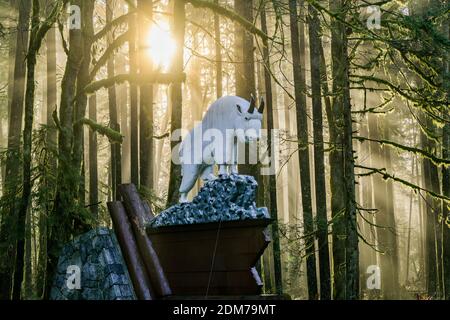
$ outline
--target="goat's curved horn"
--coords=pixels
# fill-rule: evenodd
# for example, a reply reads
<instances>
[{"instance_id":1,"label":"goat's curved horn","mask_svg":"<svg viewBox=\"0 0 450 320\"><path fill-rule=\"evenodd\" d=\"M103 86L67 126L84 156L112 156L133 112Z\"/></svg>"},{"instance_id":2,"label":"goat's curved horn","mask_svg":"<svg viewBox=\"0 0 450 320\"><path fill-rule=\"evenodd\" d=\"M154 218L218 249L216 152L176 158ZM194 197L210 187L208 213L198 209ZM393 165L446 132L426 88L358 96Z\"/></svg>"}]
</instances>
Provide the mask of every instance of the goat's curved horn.
<instances>
[{"instance_id":1,"label":"goat's curved horn","mask_svg":"<svg viewBox=\"0 0 450 320\"><path fill-rule=\"evenodd\" d=\"M263 113L265 105L264 99L265 98L261 97L260 105L258 109L258 111L261 115Z\"/></svg>"},{"instance_id":2,"label":"goat's curved horn","mask_svg":"<svg viewBox=\"0 0 450 320\"><path fill-rule=\"evenodd\" d=\"M252 114L254 112L255 106L255 101L252 95L250 102L250 105L248 111L248 113Z\"/></svg>"}]
</instances>

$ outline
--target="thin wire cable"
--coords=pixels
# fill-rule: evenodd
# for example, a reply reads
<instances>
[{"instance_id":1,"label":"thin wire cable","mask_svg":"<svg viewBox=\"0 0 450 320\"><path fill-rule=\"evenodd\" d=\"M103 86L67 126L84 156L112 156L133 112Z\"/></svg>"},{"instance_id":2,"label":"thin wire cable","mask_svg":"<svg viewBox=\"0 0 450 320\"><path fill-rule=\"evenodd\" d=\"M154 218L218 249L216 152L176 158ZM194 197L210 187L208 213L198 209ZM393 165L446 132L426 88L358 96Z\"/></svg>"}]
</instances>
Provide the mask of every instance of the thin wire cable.
<instances>
[{"instance_id":1,"label":"thin wire cable","mask_svg":"<svg viewBox=\"0 0 450 320\"><path fill-rule=\"evenodd\" d=\"M205 298L207 298L209 293L210 286L212 279L213 270L215 261L215 259L220 232L222 220L220 218L215 243L212 260L211 265L208 282Z\"/></svg>"}]
</instances>

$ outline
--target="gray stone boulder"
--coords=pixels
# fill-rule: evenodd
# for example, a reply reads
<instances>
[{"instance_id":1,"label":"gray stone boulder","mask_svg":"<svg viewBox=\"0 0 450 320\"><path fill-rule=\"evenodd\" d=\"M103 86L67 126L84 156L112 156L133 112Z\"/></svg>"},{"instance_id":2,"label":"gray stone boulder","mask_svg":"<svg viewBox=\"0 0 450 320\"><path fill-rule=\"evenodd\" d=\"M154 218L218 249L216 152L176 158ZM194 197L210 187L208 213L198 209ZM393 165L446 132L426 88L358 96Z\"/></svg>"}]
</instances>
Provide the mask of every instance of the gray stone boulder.
<instances>
[{"instance_id":1,"label":"gray stone boulder","mask_svg":"<svg viewBox=\"0 0 450 320\"><path fill-rule=\"evenodd\" d=\"M136 299L131 281L118 243L113 231L103 227L99 227L79 236L69 243L64 246L59 257L56 274L54 278L50 295L50 299L55 300L132 300Z\"/></svg>"}]
</instances>

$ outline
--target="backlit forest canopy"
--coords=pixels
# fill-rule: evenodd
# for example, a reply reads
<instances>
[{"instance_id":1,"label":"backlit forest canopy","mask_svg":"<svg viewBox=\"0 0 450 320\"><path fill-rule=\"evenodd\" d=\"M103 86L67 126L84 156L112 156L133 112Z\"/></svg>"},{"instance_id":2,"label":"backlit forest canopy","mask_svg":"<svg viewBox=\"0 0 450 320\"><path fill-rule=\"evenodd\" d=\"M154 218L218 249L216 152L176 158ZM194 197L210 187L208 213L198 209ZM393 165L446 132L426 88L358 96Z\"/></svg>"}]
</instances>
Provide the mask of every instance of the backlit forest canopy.
<instances>
[{"instance_id":1,"label":"backlit forest canopy","mask_svg":"<svg viewBox=\"0 0 450 320\"><path fill-rule=\"evenodd\" d=\"M181 169L171 158L180 140L172 133L177 129L192 129L213 101L227 94L266 100L263 128L268 130L268 139L261 139L262 161L257 164L240 166L240 173L253 175L259 181L257 206L266 206L275 222L270 229L273 241L257 266L262 275L264 293L288 294L294 299L450 299L450 213L449 0L40 0L0 0L0 299L47 299L61 247L76 236L97 226L112 226L105 202L118 199L117 184L133 182L157 213L178 201ZM260 174L268 165L276 168L271 175ZM189 195L195 195L201 186L199 181Z\"/></svg>"}]
</instances>

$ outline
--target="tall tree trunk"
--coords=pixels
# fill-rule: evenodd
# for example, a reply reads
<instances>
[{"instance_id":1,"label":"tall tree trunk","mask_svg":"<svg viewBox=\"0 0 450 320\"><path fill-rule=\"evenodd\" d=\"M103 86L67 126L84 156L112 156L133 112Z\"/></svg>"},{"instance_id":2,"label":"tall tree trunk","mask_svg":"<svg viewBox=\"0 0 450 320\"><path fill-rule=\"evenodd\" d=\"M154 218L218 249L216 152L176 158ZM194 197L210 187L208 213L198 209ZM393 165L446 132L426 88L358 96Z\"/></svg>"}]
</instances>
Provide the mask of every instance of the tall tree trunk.
<instances>
[{"instance_id":1,"label":"tall tree trunk","mask_svg":"<svg viewBox=\"0 0 450 320\"><path fill-rule=\"evenodd\" d=\"M235 45L234 49L235 65L236 95L248 100L256 94L255 70L254 51L253 34L246 31L246 29L236 22L234 25L235 31ZM255 155L249 153L253 153L257 150L246 144L244 145L240 145L239 150L245 151L245 164L239 166L239 173L253 176L257 179L260 186L258 189L257 204L260 204L262 188L261 189L262 184L259 180L258 167L256 163L251 163L250 161ZM249 21L253 22L253 0L234 0L234 6L236 13Z\"/></svg>"},{"instance_id":2,"label":"tall tree trunk","mask_svg":"<svg viewBox=\"0 0 450 320\"><path fill-rule=\"evenodd\" d=\"M354 163L352 145L352 128L351 109L349 89L349 68L347 38L347 32L344 22L349 9L347 2L343 0L329 0L330 10L335 16L331 21L331 46L333 89L334 97L332 105L332 118L330 124L330 136L331 150L329 155L331 178L330 182L331 190L331 208L333 220L333 243L334 299L357 299L359 290L358 247L355 200L354 177Z\"/></svg>"},{"instance_id":3,"label":"tall tree trunk","mask_svg":"<svg viewBox=\"0 0 450 320\"><path fill-rule=\"evenodd\" d=\"M300 193L300 184L299 159L297 149L298 144L293 142L297 134L296 117L296 110L292 107L295 103L288 93L284 91L284 122L287 141L285 150L286 168L284 180L286 197L286 212L284 218L288 231L286 239L289 250L284 250L284 261L287 261L287 268L288 274L287 281L290 287L295 286L299 281L301 271L300 270L301 266L299 262L299 258L295 248L299 243L293 242L291 245L289 240L294 239L300 225L300 211L299 207ZM283 74L289 74L290 70L290 65L286 61L283 65ZM283 85L288 88L293 81L293 73L290 79L285 78Z\"/></svg>"},{"instance_id":4,"label":"tall tree trunk","mask_svg":"<svg viewBox=\"0 0 450 320\"><path fill-rule=\"evenodd\" d=\"M264 76L264 80L266 96L267 123L268 139L268 156L270 160L270 166L274 172L270 172L268 185L270 212L271 216L274 220L272 227L273 248L274 264L275 288L277 294L283 294L280 243L279 233L277 197L276 172L276 158L273 138L272 134L275 134L274 125L274 111L273 104L274 98L272 94L272 88L270 68L270 61L268 43L266 39L263 43ZM263 32L267 34L267 25L265 8L263 6L261 13L261 28ZM264 272L270 272L270 268L269 270L264 270Z\"/></svg>"},{"instance_id":5,"label":"tall tree trunk","mask_svg":"<svg viewBox=\"0 0 450 320\"><path fill-rule=\"evenodd\" d=\"M236 95L249 100L252 94L254 96L256 91L255 86L255 67L253 51L254 47L252 34L246 31L246 29L236 22L234 25L235 31L235 50L234 55L236 60L235 67L236 89ZM234 0L234 6L236 13L249 21L253 21L253 0Z\"/></svg>"},{"instance_id":6,"label":"tall tree trunk","mask_svg":"<svg viewBox=\"0 0 450 320\"><path fill-rule=\"evenodd\" d=\"M121 173L122 183L128 183L131 181L130 164L130 142L129 115L128 92L128 83L117 84L117 103L120 122L120 130L123 137L123 141L120 147L121 159ZM126 53L120 52L115 58L115 69L118 74L123 74L127 73L127 64ZM126 13L122 5L122 10L119 10L118 16Z\"/></svg>"},{"instance_id":7,"label":"tall tree trunk","mask_svg":"<svg viewBox=\"0 0 450 320\"><path fill-rule=\"evenodd\" d=\"M443 287L444 298L450 301L450 204L442 201L442 212L443 216L442 233L442 254L443 276L444 279L443 283L444 289ZM447 91L447 107L443 112L443 118L447 120L447 122L444 126L442 134L442 157L445 159L450 159L450 112L448 109L448 105L450 105L450 81L447 77L444 83L444 87ZM443 166L442 169L442 194L445 196L450 198L450 168ZM448 75L450 71L450 54L447 50L447 59L444 59L444 64L443 73ZM443 33L446 38L450 40L450 22L447 20L443 25Z\"/></svg>"},{"instance_id":8,"label":"tall tree trunk","mask_svg":"<svg viewBox=\"0 0 450 320\"><path fill-rule=\"evenodd\" d=\"M183 55L185 27L185 3L181 0L174 0L173 17L174 26L173 31L177 50L174 56L173 61L172 70L174 74L181 74L183 71ZM177 81L172 83L171 94L171 103L172 107L171 112L171 146L172 154L178 154L178 150L179 142L173 136L175 131L181 129L182 121L182 82ZM179 188L181 181L181 166L171 161L170 164L170 170L168 194L167 205L171 205L178 202L179 194Z\"/></svg>"},{"instance_id":9,"label":"tall tree trunk","mask_svg":"<svg viewBox=\"0 0 450 320\"><path fill-rule=\"evenodd\" d=\"M418 243L420 252L419 259L419 266L421 275L426 275L426 258L425 260L426 252L425 234L426 222L426 210L423 197L421 195L418 197L419 217L419 236ZM416 177L416 184L424 189L424 177L423 166L420 162L420 166L417 158L415 164L417 176ZM422 277L423 291L427 290L426 289L426 281L425 277Z\"/></svg>"},{"instance_id":10,"label":"tall tree trunk","mask_svg":"<svg viewBox=\"0 0 450 320\"><path fill-rule=\"evenodd\" d=\"M314 230L312 208L311 191L310 170L308 136L307 112L306 107L306 84L305 75L302 69L305 64L304 50L305 46L304 31L304 26L303 22L299 21L297 14L297 0L289 0L292 53L294 77L295 102L297 118L297 123L298 147L302 203L305 240L308 293L309 299L318 299L315 251L313 234ZM300 5L302 11L304 2L300 0Z\"/></svg>"},{"instance_id":11,"label":"tall tree trunk","mask_svg":"<svg viewBox=\"0 0 450 320\"><path fill-rule=\"evenodd\" d=\"M39 0L33 0L31 26L31 33L28 50L26 58L27 68L27 73L24 112L23 149L23 162L22 166L23 174L23 187L21 200L19 206L17 225L17 233L18 237L15 264L15 270L12 295L14 299L20 299L21 295L21 291L24 272L26 218L31 198L32 180L32 134L34 115L35 72L35 68L37 60L37 55L41 46L42 41L46 33L57 18L57 14L53 13L47 18L47 22L52 21L51 25L45 24L40 25L40 9ZM60 11L60 4L55 5L56 10Z\"/></svg>"},{"instance_id":12,"label":"tall tree trunk","mask_svg":"<svg viewBox=\"0 0 450 320\"><path fill-rule=\"evenodd\" d=\"M153 130L153 85L151 84L140 85L140 112L139 125L140 129L139 133L140 187L148 189L153 189ZM147 46L156 46L159 44L149 44L147 40L147 36L151 26L150 20L152 16L153 8L153 1L145 0L137 0L140 11L138 15L139 27L139 41L140 73L148 77L152 74L152 62L150 57L146 56Z\"/></svg>"},{"instance_id":13,"label":"tall tree trunk","mask_svg":"<svg viewBox=\"0 0 450 320\"><path fill-rule=\"evenodd\" d=\"M434 295L436 291L436 265L433 261L433 257L435 254L436 249L434 240L434 222L432 209L430 204L432 200L429 195L425 195L424 203L425 221L425 233L424 231L425 252L426 290L429 295ZM430 172L430 161L426 159L422 159L422 166L423 186L427 189L431 189ZM429 151L427 147L428 143L428 139L422 131L420 134L421 149ZM432 233L433 237L430 237Z\"/></svg>"},{"instance_id":14,"label":"tall tree trunk","mask_svg":"<svg viewBox=\"0 0 450 320\"><path fill-rule=\"evenodd\" d=\"M32 228L33 221L32 212L31 208L28 208L26 217L25 226L26 227L25 234L25 240L24 257L25 265L24 270L23 299L31 299L33 296L33 279L35 276L33 272L32 263L32 259L33 255L32 250Z\"/></svg>"},{"instance_id":15,"label":"tall tree trunk","mask_svg":"<svg viewBox=\"0 0 450 320\"><path fill-rule=\"evenodd\" d=\"M26 66L25 61L26 56L29 32L29 20L31 5L30 1L19 0L17 6L19 9L19 16L17 28L17 37L14 70L14 87L12 95L9 117L8 150L5 167L5 178L3 198L11 201L9 206L3 208L0 230L0 261L2 261L0 268L0 299L10 299L16 246L15 243L16 240L12 232L18 212L18 208L16 202L12 200L16 195L20 179L20 162L17 160L20 155L20 137L22 129L23 105L24 99Z\"/></svg>"},{"instance_id":16,"label":"tall tree trunk","mask_svg":"<svg viewBox=\"0 0 450 320\"><path fill-rule=\"evenodd\" d=\"M90 79L89 74L91 62L91 50L94 32L93 21L93 13L95 0L82 1L81 12L82 51L82 60L79 72L77 76L76 91L76 98L74 108L72 154L72 165L74 172L79 178L79 184L74 188L77 193L72 201L74 202L77 200L79 207L84 209L85 205L85 181L84 158L84 128L80 120L86 117L86 112L88 101L88 96L82 91L89 83ZM88 231L90 227L80 215L79 211L74 218L74 230L75 234L82 233ZM120 173L120 165L119 170Z\"/></svg>"},{"instance_id":17,"label":"tall tree trunk","mask_svg":"<svg viewBox=\"0 0 450 320\"><path fill-rule=\"evenodd\" d=\"M128 97L128 86L127 82L117 86L117 97L118 109L120 121L120 131L123 137L123 141L120 147L121 161L121 173L122 183L129 183L131 179L130 172L130 136L128 110L129 110ZM117 63L116 69L119 74L125 74L126 72L125 65L126 67L126 62L123 56L121 56L116 59Z\"/></svg>"},{"instance_id":18,"label":"tall tree trunk","mask_svg":"<svg viewBox=\"0 0 450 320\"><path fill-rule=\"evenodd\" d=\"M361 251L360 260L361 272L360 271L361 281L367 277L366 271L368 266L375 265L377 264L376 250L373 248L376 244L376 234L373 206L372 196L373 188L371 175L359 179L362 186L362 205L363 209L361 212L361 224L364 230L363 236L369 245L364 242L361 242ZM370 143L361 143L360 155L368 155L367 158L362 158L367 163L371 163L373 154L370 149ZM361 124L359 134L364 137L369 137L368 118L365 113Z\"/></svg>"},{"instance_id":19,"label":"tall tree trunk","mask_svg":"<svg viewBox=\"0 0 450 320\"><path fill-rule=\"evenodd\" d=\"M112 199L118 200L117 187L121 182L121 165L120 144L116 143L111 143L110 149L111 149L110 167ZM116 95L116 87L113 85L108 88L109 121L110 128L119 132L120 132L120 128L118 120L118 113ZM115 9L115 1L106 1L106 24L110 23L113 18L113 12ZM114 57L112 54L107 63L107 70L108 78L114 77L115 73L115 66ZM107 43L110 44L113 42L113 33L112 31L107 34Z\"/></svg>"},{"instance_id":20,"label":"tall tree trunk","mask_svg":"<svg viewBox=\"0 0 450 320\"><path fill-rule=\"evenodd\" d=\"M450 301L450 204L443 202L442 205L443 218L442 243L442 257L443 271L444 283L443 281L444 289L444 298ZM442 155L444 159L450 159L450 124L448 123L444 126L443 133ZM442 169L442 194L447 197L450 197L450 168L443 166ZM446 120L450 121L450 117L448 113Z\"/></svg>"},{"instance_id":21,"label":"tall tree trunk","mask_svg":"<svg viewBox=\"0 0 450 320\"><path fill-rule=\"evenodd\" d=\"M130 103L130 174L132 183L139 187L139 158L138 135L138 96L137 85L130 83L129 87ZM129 54L130 74L137 74L137 63L136 40L137 29L136 22L136 14L131 14L128 22L130 35L129 44Z\"/></svg>"},{"instance_id":22,"label":"tall tree trunk","mask_svg":"<svg viewBox=\"0 0 450 320\"><path fill-rule=\"evenodd\" d=\"M435 209L433 199L428 193L425 197L425 210L426 214L425 223L425 258L427 285L426 287L428 295L435 297L438 290L438 271L436 261L436 254L437 250L436 243L436 217L438 213ZM427 190L434 190L433 185L433 165L429 159L422 159L423 183ZM432 153L432 143L422 131L420 137L422 149Z\"/></svg>"},{"instance_id":23,"label":"tall tree trunk","mask_svg":"<svg viewBox=\"0 0 450 320\"><path fill-rule=\"evenodd\" d=\"M75 0L70 4L77 5L81 10L81 29L73 28L69 30L69 43L70 47L65 70L61 85L61 98L59 111L58 154L57 187L52 215L49 221L49 236L47 244L48 252L46 286L45 298L49 296L52 278L56 267L60 246L74 235L85 231L87 227L80 212L85 206L79 202L79 190L85 186L80 186L83 155L84 138L83 133L83 127L79 120L85 116L87 97L82 91L87 84L89 77L90 54L93 32L92 18L94 0Z\"/></svg>"},{"instance_id":24,"label":"tall tree trunk","mask_svg":"<svg viewBox=\"0 0 450 320\"><path fill-rule=\"evenodd\" d=\"M381 232L379 240L385 243L386 252L387 253L381 256L381 268L385 271L381 274L387 275L383 282L389 284L386 288L388 293L387 297L391 298L398 297L399 289L399 267L398 248L396 226L394 204L394 190L392 180L385 181L385 195L383 201L386 201L386 206L385 221L387 229L381 231L387 231L385 232ZM392 169L391 152L390 147L385 147L383 151L384 167L388 172L392 172L393 168ZM384 121L384 139L390 141L390 127L389 119L385 118ZM384 258L388 261L383 262ZM386 238L382 239L384 235Z\"/></svg>"},{"instance_id":25,"label":"tall tree trunk","mask_svg":"<svg viewBox=\"0 0 450 320\"><path fill-rule=\"evenodd\" d=\"M320 68L321 70L320 51L321 41L319 33L321 29L317 11L312 5L309 5L309 31L311 74L312 103L313 117L314 151L315 188L318 237L320 281L320 296L322 300L331 300L331 294L330 263L329 258L328 229L328 225L326 199L324 152L323 134L321 90L321 83Z\"/></svg>"},{"instance_id":26,"label":"tall tree trunk","mask_svg":"<svg viewBox=\"0 0 450 320\"><path fill-rule=\"evenodd\" d=\"M450 300L450 204L443 201L442 206L443 222L442 229L442 255L443 259L442 263L444 271L443 273L444 281L444 295L445 299ZM447 121L442 132L442 157L447 160L450 159L450 113L447 108L447 114L443 116ZM442 169L442 194L450 199L450 168L443 166ZM445 83L447 90L447 103L450 104L449 94L450 90L450 80ZM445 64L445 69L448 75L450 71L449 64L450 57L448 57ZM447 20L447 40L450 36L450 30L449 26L450 24Z\"/></svg>"},{"instance_id":27,"label":"tall tree trunk","mask_svg":"<svg viewBox=\"0 0 450 320\"><path fill-rule=\"evenodd\" d=\"M99 208L98 204L99 200L98 195L98 159L97 150L98 146L97 141L97 134L93 130L89 130L89 134L88 138L89 142L89 202L89 208L94 218L98 222L98 208ZM92 94L89 98L89 119L97 123L97 98L96 94Z\"/></svg>"},{"instance_id":28,"label":"tall tree trunk","mask_svg":"<svg viewBox=\"0 0 450 320\"><path fill-rule=\"evenodd\" d=\"M162 120L161 121L161 133L166 133L168 129L169 125L169 121L171 114L171 104L169 103L167 110L164 115ZM156 146L155 157L155 162L158 163L162 163L162 159L164 143L164 139L159 139ZM160 164L156 168L155 174L157 183L156 185L160 186L161 177L162 173L161 174L161 170L162 172ZM168 95L166 90L164 90L164 94ZM158 193L160 194L161 190L159 187Z\"/></svg>"},{"instance_id":29,"label":"tall tree trunk","mask_svg":"<svg viewBox=\"0 0 450 320\"><path fill-rule=\"evenodd\" d=\"M223 95L222 80L222 62L221 45L221 41L220 34L221 36L220 27L220 21L219 17L215 12L214 17L214 23L215 45L215 56L216 62L215 60L216 74L216 97L219 98ZM214 0L215 4L219 4L219 0Z\"/></svg>"},{"instance_id":30,"label":"tall tree trunk","mask_svg":"<svg viewBox=\"0 0 450 320\"><path fill-rule=\"evenodd\" d=\"M441 208L441 204L437 199L433 198L431 202L432 208L432 215L430 218L434 220L433 224L434 224L433 228L432 235L435 245L435 250L433 259L430 254L430 263L434 263L436 266L436 298L442 298L443 294L442 261L441 257L442 253L442 231ZM440 183L439 179L438 168L435 164L431 163L430 168L431 190L439 195L440 192ZM434 154L437 155L437 145L434 145Z\"/></svg>"},{"instance_id":31,"label":"tall tree trunk","mask_svg":"<svg viewBox=\"0 0 450 320\"><path fill-rule=\"evenodd\" d=\"M14 89L14 73L15 59L17 36L17 32L10 32L8 43L9 47L8 60L8 100L7 105L6 122L9 118L12 100ZM5 188L5 182L6 170L5 161L2 159L0 162L0 173L2 192ZM3 125L7 128L7 125L1 119L0 124L0 134L3 135L4 130ZM10 0L10 5L11 9L17 10L16 0ZM5 143L2 136L2 138L0 141L1 145ZM1 221L1 214L0 219Z\"/></svg>"},{"instance_id":32,"label":"tall tree trunk","mask_svg":"<svg viewBox=\"0 0 450 320\"><path fill-rule=\"evenodd\" d=\"M413 190L411 190L410 193L409 205L408 222L408 228L406 252L406 270L405 281L405 285L409 285L409 275L410 265L411 247L411 243L412 223L412 219L413 197ZM412 158L412 163L411 176L418 176L418 174L415 170L415 157Z\"/></svg>"},{"instance_id":33,"label":"tall tree trunk","mask_svg":"<svg viewBox=\"0 0 450 320\"><path fill-rule=\"evenodd\" d=\"M441 289L441 274L440 270L441 264L440 253L441 245L440 240L439 224L440 203L427 194L425 198L426 212L426 229L425 233L426 253L427 287L427 292L429 296L440 297ZM424 184L426 189L438 193L440 192L439 180L437 167L428 159L423 159L422 163L424 176ZM436 143L430 139L421 131L421 139L422 149L427 151L430 153L435 154ZM435 131L434 125L427 117L425 120L426 125L431 132Z\"/></svg>"},{"instance_id":34,"label":"tall tree trunk","mask_svg":"<svg viewBox=\"0 0 450 320\"><path fill-rule=\"evenodd\" d=\"M48 31L46 37L46 66L47 70L46 77L46 122L48 126L47 137L47 144L53 148L56 148L57 138L57 134L52 115L57 110L57 87L56 70L57 64L56 59L56 29L54 25ZM50 214L52 207L49 198L45 210L39 214L39 247L36 283L36 293L38 297L43 297L46 273L47 257L47 219ZM51 172L55 172L57 167L56 157L52 156L49 160L49 169ZM52 187L54 181L50 181L46 180L45 184L49 191ZM47 15L49 15L51 9L50 0L46 2Z\"/></svg>"}]
</instances>

